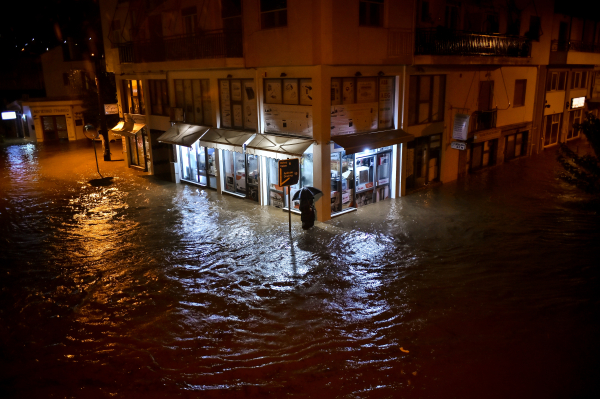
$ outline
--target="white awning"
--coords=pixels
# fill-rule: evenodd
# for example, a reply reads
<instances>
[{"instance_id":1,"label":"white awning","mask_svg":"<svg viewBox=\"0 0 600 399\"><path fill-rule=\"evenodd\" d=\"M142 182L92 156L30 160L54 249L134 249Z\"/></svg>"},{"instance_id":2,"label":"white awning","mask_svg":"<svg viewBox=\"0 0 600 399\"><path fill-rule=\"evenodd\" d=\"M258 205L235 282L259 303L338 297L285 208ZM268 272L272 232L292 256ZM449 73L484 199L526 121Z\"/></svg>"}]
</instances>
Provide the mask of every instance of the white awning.
<instances>
[{"instance_id":1,"label":"white awning","mask_svg":"<svg viewBox=\"0 0 600 399\"><path fill-rule=\"evenodd\" d=\"M246 146L246 152L249 154L259 155L277 159L296 158L301 157L306 150L315 142L311 139L300 138L288 136L280 136L269 134L257 134L253 140Z\"/></svg>"},{"instance_id":2,"label":"white awning","mask_svg":"<svg viewBox=\"0 0 600 399\"><path fill-rule=\"evenodd\" d=\"M114 127L110 130L117 134L125 136L134 136L146 125L142 123L135 123L132 119L127 121L121 121Z\"/></svg>"},{"instance_id":3,"label":"white awning","mask_svg":"<svg viewBox=\"0 0 600 399\"><path fill-rule=\"evenodd\" d=\"M331 140L340 146L344 148L347 155L397 144L405 143L414 140L414 136L400 129L393 130L390 130L374 132L367 132L358 134L337 136L331 137Z\"/></svg>"},{"instance_id":4,"label":"white awning","mask_svg":"<svg viewBox=\"0 0 600 399\"><path fill-rule=\"evenodd\" d=\"M243 153L243 146L256 134L252 132L240 131L216 128L211 128L200 138L200 145L205 147L225 150Z\"/></svg>"},{"instance_id":5,"label":"white awning","mask_svg":"<svg viewBox=\"0 0 600 399\"><path fill-rule=\"evenodd\" d=\"M203 135L211 128L203 126L178 123L172 126L165 132L157 138L158 142L183 146L190 147Z\"/></svg>"}]
</instances>

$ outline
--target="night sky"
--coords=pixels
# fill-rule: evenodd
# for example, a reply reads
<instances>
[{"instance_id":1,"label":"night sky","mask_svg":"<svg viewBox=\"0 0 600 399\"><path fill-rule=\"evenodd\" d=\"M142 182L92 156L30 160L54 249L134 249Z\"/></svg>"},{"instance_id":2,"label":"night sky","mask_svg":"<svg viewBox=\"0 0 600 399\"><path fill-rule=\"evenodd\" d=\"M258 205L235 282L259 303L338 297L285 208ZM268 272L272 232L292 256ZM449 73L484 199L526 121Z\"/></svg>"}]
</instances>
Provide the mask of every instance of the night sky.
<instances>
[{"instance_id":1,"label":"night sky","mask_svg":"<svg viewBox=\"0 0 600 399\"><path fill-rule=\"evenodd\" d=\"M13 60L22 56L38 56L47 50L51 49L70 37L76 42L80 43L88 41L91 36L95 46L99 39L94 32L100 32L98 0L55 0L46 2L31 2L28 7L27 2L12 1L2 5L4 9L0 16L0 44L5 60Z\"/></svg>"}]
</instances>

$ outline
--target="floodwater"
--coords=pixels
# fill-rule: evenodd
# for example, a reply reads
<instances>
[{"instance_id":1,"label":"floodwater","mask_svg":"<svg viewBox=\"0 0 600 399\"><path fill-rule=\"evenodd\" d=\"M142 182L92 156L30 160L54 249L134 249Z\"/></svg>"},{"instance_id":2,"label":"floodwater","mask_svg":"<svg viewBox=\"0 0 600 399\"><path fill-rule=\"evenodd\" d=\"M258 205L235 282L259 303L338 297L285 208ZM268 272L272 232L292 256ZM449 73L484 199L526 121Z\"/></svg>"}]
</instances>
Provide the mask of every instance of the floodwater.
<instances>
[{"instance_id":1,"label":"floodwater","mask_svg":"<svg viewBox=\"0 0 600 399\"><path fill-rule=\"evenodd\" d=\"M459 181L372 205L303 231L298 216L293 216L292 240L288 234L288 216L282 211L190 185L165 182L127 168L123 161L100 162L100 171L113 179L99 182L91 143L0 146L0 396L20 398L161 398L165 397L240 398L272 397L359 398L599 398L600 347L599 212L589 197L556 179L558 169L553 151L508 163ZM113 159L123 159L118 145L113 146Z\"/></svg>"}]
</instances>

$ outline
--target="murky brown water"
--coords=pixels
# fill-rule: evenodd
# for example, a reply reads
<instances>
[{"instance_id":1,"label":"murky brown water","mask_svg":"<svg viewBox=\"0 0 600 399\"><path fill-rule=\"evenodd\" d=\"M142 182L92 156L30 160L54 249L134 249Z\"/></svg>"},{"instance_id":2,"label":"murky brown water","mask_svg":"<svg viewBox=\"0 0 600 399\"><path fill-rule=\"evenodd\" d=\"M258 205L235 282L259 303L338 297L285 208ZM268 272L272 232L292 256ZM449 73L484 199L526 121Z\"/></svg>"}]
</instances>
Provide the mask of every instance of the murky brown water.
<instances>
[{"instance_id":1,"label":"murky brown water","mask_svg":"<svg viewBox=\"0 0 600 399\"><path fill-rule=\"evenodd\" d=\"M586 196L555 179L557 167L552 153L513 162L458 182L398 199L374 204L304 232L296 216L292 242L287 233L287 213L192 186L170 184L125 168L123 161L100 162L102 175L113 177L111 185L95 187L88 182L97 177L92 147L87 143L76 145L17 145L0 148L0 397L135 398L182 397L449 398L597 398L600 366L599 214ZM113 147L113 158L123 158L118 146Z\"/></svg>"}]
</instances>

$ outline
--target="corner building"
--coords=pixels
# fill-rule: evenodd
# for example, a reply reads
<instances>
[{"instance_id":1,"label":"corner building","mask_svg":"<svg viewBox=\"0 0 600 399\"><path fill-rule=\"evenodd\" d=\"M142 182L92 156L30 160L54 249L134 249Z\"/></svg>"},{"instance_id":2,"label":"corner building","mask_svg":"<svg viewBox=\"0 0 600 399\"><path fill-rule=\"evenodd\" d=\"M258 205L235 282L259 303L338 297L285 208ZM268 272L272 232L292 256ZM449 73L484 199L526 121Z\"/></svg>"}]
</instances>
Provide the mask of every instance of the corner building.
<instances>
[{"instance_id":1,"label":"corner building","mask_svg":"<svg viewBox=\"0 0 600 399\"><path fill-rule=\"evenodd\" d=\"M401 170L403 149L414 137L402 130L402 109L406 67L413 59L412 28L414 6L412 2L373 0L303 2L299 0L277 1L210 0L206 1L129 1L103 0L101 6L107 68L116 74L121 122L111 130L124 136L129 166L167 177L178 183L195 184L267 206L287 208L287 191L277 185L277 160L289 158L300 158L300 182L291 188L291 193L303 186L315 186L325 194L316 204L318 219L322 221L369 204L402 195Z\"/></svg>"}]
</instances>

